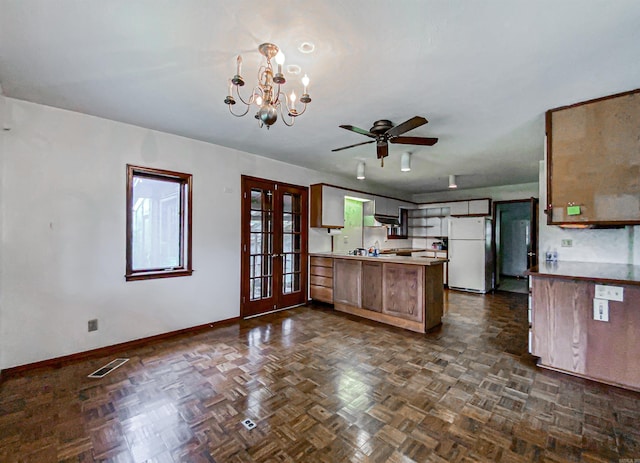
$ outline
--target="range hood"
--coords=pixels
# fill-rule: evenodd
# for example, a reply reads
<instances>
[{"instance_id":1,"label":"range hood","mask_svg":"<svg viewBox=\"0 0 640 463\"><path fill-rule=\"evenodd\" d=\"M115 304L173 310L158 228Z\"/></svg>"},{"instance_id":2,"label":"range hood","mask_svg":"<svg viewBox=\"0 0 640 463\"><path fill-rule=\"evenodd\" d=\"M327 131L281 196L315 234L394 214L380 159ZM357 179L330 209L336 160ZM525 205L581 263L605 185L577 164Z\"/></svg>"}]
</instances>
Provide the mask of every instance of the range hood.
<instances>
[{"instance_id":1,"label":"range hood","mask_svg":"<svg viewBox=\"0 0 640 463\"><path fill-rule=\"evenodd\" d=\"M382 215L378 214L374 214L374 217L375 221L383 225L388 225L397 226L401 225L398 217Z\"/></svg>"}]
</instances>

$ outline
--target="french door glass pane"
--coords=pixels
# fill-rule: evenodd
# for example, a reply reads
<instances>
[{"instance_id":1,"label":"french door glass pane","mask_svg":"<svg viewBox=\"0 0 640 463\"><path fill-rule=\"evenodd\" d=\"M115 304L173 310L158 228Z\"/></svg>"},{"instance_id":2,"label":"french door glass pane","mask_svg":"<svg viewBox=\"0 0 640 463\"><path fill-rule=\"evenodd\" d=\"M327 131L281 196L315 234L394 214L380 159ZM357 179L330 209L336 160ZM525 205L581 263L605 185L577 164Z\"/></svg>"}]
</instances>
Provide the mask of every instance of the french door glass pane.
<instances>
[{"instance_id":1,"label":"french door glass pane","mask_svg":"<svg viewBox=\"0 0 640 463\"><path fill-rule=\"evenodd\" d=\"M249 258L250 270L250 300L257 300L272 297L273 257L273 195L271 191L254 188L251 191L250 232Z\"/></svg>"},{"instance_id":2,"label":"french door glass pane","mask_svg":"<svg viewBox=\"0 0 640 463\"><path fill-rule=\"evenodd\" d=\"M300 285L300 264L301 260L300 249L301 215L301 200L300 195L288 193L284 193L283 198L283 206L282 223L283 235L282 242L283 258L282 271L283 275L282 284L282 292L285 294L290 294L301 290Z\"/></svg>"},{"instance_id":3,"label":"french door glass pane","mask_svg":"<svg viewBox=\"0 0 640 463\"><path fill-rule=\"evenodd\" d=\"M283 237L283 252L285 253L292 252L293 250L293 242L292 235L290 234L284 234Z\"/></svg>"},{"instance_id":4,"label":"french door glass pane","mask_svg":"<svg viewBox=\"0 0 640 463\"><path fill-rule=\"evenodd\" d=\"M283 232L286 233L291 232L293 231L294 223L294 219L292 214L288 213L283 213Z\"/></svg>"}]
</instances>

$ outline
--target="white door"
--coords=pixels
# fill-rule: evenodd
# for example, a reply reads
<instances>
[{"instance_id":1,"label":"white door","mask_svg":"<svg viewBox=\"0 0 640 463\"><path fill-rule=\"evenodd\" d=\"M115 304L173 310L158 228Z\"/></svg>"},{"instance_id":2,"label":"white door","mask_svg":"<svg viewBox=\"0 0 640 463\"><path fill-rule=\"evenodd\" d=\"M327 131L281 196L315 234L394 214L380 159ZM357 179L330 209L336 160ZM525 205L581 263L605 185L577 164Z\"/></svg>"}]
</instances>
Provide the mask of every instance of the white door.
<instances>
[{"instance_id":1,"label":"white door","mask_svg":"<svg viewBox=\"0 0 640 463\"><path fill-rule=\"evenodd\" d=\"M449 287L468 289L485 292L485 250L484 241L480 240L449 240L449 251L448 283Z\"/></svg>"}]
</instances>

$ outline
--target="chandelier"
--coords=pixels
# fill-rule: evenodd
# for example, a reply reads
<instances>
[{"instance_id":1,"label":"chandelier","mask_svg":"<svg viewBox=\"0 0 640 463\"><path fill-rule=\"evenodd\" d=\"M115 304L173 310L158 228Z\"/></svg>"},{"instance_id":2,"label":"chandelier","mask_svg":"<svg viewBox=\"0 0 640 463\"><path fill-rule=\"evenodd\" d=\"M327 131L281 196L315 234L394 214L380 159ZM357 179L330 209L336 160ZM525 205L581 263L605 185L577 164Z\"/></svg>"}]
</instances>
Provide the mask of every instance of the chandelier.
<instances>
[{"instance_id":1,"label":"chandelier","mask_svg":"<svg viewBox=\"0 0 640 463\"><path fill-rule=\"evenodd\" d=\"M236 74L229 82L228 95L223 102L228 105L231 114L237 117L243 117L248 113L254 103L258 108L255 116L261 128L266 125L267 129L277 121L279 113L283 122L288 126L293 126L296 117L304 114L307 104L312 101L308 93L309 77L305 74L302 79L303 93L299 100L303 105L300 111L296 108L296 93L292 90L288 98L280 87L287 82L282 72L285 57L276 45L269 43L263 43L258 47L259 52L266 58L266 65L259 66L258 75L258 81L251 94L246 100L241 96L239 87L245 86L245 81L241 75L242 57L238 55ZM236 103L233 93L234 87L237 98L247 107L243 112L238 114L233 112L233 107ZM271 61L274 57L277 64L277 71L274 75ZM283 112L285 107L290 120L286 119Z\"/></svg>"}]
</instances>

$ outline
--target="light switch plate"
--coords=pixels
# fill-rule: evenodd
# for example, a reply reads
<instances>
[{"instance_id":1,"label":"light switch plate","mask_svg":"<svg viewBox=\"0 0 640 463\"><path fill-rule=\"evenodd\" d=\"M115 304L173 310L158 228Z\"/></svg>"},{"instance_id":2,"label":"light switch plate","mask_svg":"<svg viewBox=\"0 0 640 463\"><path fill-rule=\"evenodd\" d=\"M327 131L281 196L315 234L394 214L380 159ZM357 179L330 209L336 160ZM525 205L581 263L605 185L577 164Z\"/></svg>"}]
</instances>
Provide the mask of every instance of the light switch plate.
<instances>
[{"instance_id":1,"label":"light switch plate","mask_svg":"<svg viewBox=\"0 0 640 463\"><path fill-rule=\"evenodd\" d=\"M622 302L624 298L623 297L623 287L615 286L603 285L595 284L595 298Z\"/></svg>"},{"instance_id":2,"label":"light switch plate","mask_svg":"<svg viewBox=\"0 0 640 463\"><path fill-rule=\"evenodd\" d=\"M608 300L595 298L593 300L594 320L602 321L607 322L609 321L609 311Z\"/></svg>"}]
</instances>

